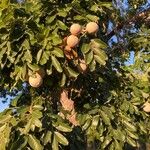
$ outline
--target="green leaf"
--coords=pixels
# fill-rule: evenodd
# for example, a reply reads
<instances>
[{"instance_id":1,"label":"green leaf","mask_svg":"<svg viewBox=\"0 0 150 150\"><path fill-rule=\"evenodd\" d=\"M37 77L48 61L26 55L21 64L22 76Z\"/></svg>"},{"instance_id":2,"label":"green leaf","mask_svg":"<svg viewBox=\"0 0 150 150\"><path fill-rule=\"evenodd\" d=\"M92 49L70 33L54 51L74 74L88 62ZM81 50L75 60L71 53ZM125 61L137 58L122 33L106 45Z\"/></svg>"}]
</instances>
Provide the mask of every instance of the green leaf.
<instances>
[{"instance_id":1,"label":"green leaf","mask_svg":"<svg viewBox=\"0 0 150 150\"><path fill-rule=\"evenodd\" d=\"M69 67L66 67L66 68L68 72L70 77L72 77L77 78L79 74L79 73L76 72Z\"/></svg>"},{"instance_id":2,"label":"green leaf","mask_svg":"<svg viewBox=\"0 0 150 150\"><path fill-rule=\"evenodd\" d=\"M99 2L98 5L102 7L107 7L105 8L111 9L112 7L112 3L110 2Z\"/></svg>"},{"instance_id":3,"label":"green leaf","mask_svg":"<svg viewBox=\"0 0 150 150\"><path fill-rule=\"evenodd\" d=\"M122 146L116 139L115 142L115 150L122 150Z\"/></svg>"},{"instance_id":4,"label":"green leaf","mask_svg":"<svg viewBox=\"0 0 150 150\"><path fill-rule=\"evenodd\" d=\"M90 118L89 118L82 127L82 130L87 130L91 124L91 122L92 122Z\"/></svg>"},{"instance_id":5,"label":"green leaf","mask_svg":"<svg viewBox=\"0 0 150 150\"><path fill-rule=\"evenodd\" d=\"M85 56L86 64L90 64L93 59L93 52L91 50L87 53L86 54Z\"/></svg>"},{"instance_id":6,"label":"green leaf","mask_svg":"<svg viewBox=\"0 0 150 150\"><path fill-rule=\"evenodd\" d=\"M58 142L65 146L69 144L67 139L60 133L56 131L54 133Z\"/></svg>"},{"instance_id":7,"label":"green leaf","mask_svg":"<svg viewBox=\"0 0 150 150\"><path fill-rule=\"evenodd\" d=\"M107 62L100 57L101 56L95 55L94 54L94 58L99 64L104 66L106 63Z\"/></svg>"},{"instance_id":8,"label":"green leaf","mask_svg":"<svg viewBox=\"0 0 150 150\"><path fill-rule=\"evenodd\" d=\"M100 116L101 114L102 119L106 125L110 125L110 123L111 125L110 120L106 114L102 111L100 111Z\"/></svg>"},{"instance_id":9,"label":"green leaf","mask_svg":"<svg viewBox=\"0 0 150 150\"><path fill-rule=\"evenodd\" d=\"M13 117L10 122L11 122L12 126L16 126L17 125L19 121L14 117Z\"/></svg>"},{"instance_id":10,"label":"green leaf","mask_svg":"<svg viewBox=\"0 0 150 150\"><path fill-rule=\"evenodd\" d=\"M95 48L106 49L108 47L106 43L99 39L92 39L91 42L91 48Z\"/></svg>"},{"instance_id":11,"label":"green leaf","mask_svg":"<svg viewBox=\"0 0 150 150\"><path fill-rule=\"evenodd\" d=\"M28 40L24 40L23 45L22 43L23 48L24 46L26 50L30 50L30 44Z\"/></svg>"},{"instance_id":12,"label":"green leaf","mask_svg":"<svg viewBox=\"0 0 150 150\"><path fill-rule=\"evenodd\" d=\"M28 143L33 150L43 150L42 144L41 146L39 139L38 141L38 138L37 140L35 136L31 135L29 135L28 138Z\"/></svg>"},{"instance_id":13,"label":"green leaf","mask_svg":"<svg viewBox=\"0 0 150 150\"><path fill-rule=\"evenodd\" d=\"M63 30L67 30L68 27L61 21L59 19L57 22L57 26L61 29Z\"/></svg>"},{"instance_id":14,"label":"green leaf","mask_svg":"<svg viewBox=\"0 0 150 150\"><path fill-rule=\"evenodd\" d=\"M62 123L57 126L55 126L56 129L63 132L71 132L72 130L73 129L69 126L65 124Z\"/></svg>"},{"instance_id":15,"label":"green leaf","mask_svg":"<svg viewBox=\"0 0 150 150\"><path fill-rule=\"evenodd\" d=\"M127 136L127 140L128 144L129 144L134 147L136 147L137 146L136 141L131 138Z\"/></svg>"},{"instance_id":16,"label":"green leaf","mask_svg":"<svg viewBox=\"0 0 150 150\"><path fill-rule=\"evenodd\" d=\"M98 48L94 48L92 49L94 53L94 54L99 56L100 57L102 58L100 59L107 60L108 58L108 57L104 51L102 49Z\"/></svg>"},{"instance_id":17,"label":"green leaf","mask_svg":"<svg viewBox=\"0 0 150 150\"><path fill-rule=\"evenodd\" d=\"M137 134L130 131L126 129L125 130L126 132L128 136L129 136L134 139L138 140L139 138L139 136Z\"/></svg>"},{"instance_id":18,"label":"green leaf","mask_svg":"<svg viewBox=\"0 0 150 150\"><path fill-rule=\"evenodd\" d=\"M47 131L47 133L45 135L43 141L45 146L47 143L51 143L52 133L51 131Z\"/></svg>"},{"instance_id":19,"label":"green leaf","mask_svg":"<svg viewBox=\"0 0 150 150\"><path fill-rule=\"evenodd\" d=\"M43 115L41 111L40 110L36 110L32 112L32 117L34 118L38 118L38 119L42 117L43 117Z\"/></svg>"},{"instance_id":20,"label":"green leaf","mask_svg":"<svg viewBox=\"0 0 150 150\"><path fill-rule=\"evenodd\" d=\"M100 117L101 116L97 115L93 117L92 122L92 127L96 128L98 125Z\"/></svg>"},{"instance_id":21,"label":"green leaf","mask_svg":"<svg viewBox=\"0 0 150 150\"><path fill-rule=\"evenodd\" d=\"M53 33L56 34L52 36L51 38L54 46L61 44L62 44L62 40L57 34L58 33Z\"/></svg>"},{"instance_id":22,"label":"green leaf","mask_svg":"<svg viewBox=\"0 0 150 150\"><path fill-rule=\"evenodd\" d=\"M33 71L37 71L41 68L36 64L31 64L29 63L27 64L29 68Z\"/></svg>"},{"instance_id":23,"label":"green leaf","mask_svg":"<svg viewBox=\"0 0 150 150\"><path fill-rule=\"evenodd\" d=\"M56 16L57 15L51 15L53 16L48 16L46 19L46 23L49 24L50 24L55 20Z\"/></svg>"},{"instance_id":24,"label":"green leaf","mask_svg":"<svg viewBox=\"0 0 150 150\"><path fill-rule=\"evenodd\" d=\"M0 124L2 124L8 122L12 117L12 116L8 114L9 115L4 115L0 117Z\"/></svg>"},{"instance_id":25,"label":"green leaf","mask_svg":"<svg viewBox=\"0 0 150 150\"><path fill-rule=\"evenodd\" d=\"M66 81L66 76L63 72L61 82L60 81L60 86L63 87L65 85Z\"/></svg>"},{"instance_id":26,"label":"green leaf","mask_svg":"<svg viewBox=\"0 0 150 150\"><path fill-rule=\"evenodd\" d=\"M90 48L90 45L86 43L83 43L81 49L82 53L87 54L85 53L89 52Z\"/></svg>"},{"instance_id":27,"label":"green leaf","mask_svg":"<svg viewBox=\"0 0 150 150\"><path fill-rule=\"evenodd\" d=\"M0 133L2 133L5 129L7 125L6 122L4 125L0 126Z\"/></svg>"},{"instance_id":28,"label":"green leaf","mask_svg":"<svg viewBox=\"0 0 150 150\"><path fill-rule=\"evenodd\" d=\"M59 62L56 58L57 57L51 56L53 66L54 66L57 71L61 73L63 71L61 66Z\"/></svg>"},{"instance_id":29,"label":"green leaf","mask_svg":"<svg viewBox=\"0 0 150 150\"><path fill-rule=\"evenodd\" d=\"M26 79L27 71L27 65L25 63L22 69L22 70L21 74L22 72L21 77L23 81Z\"/></svg>"},{"instance_id":30,"label":"green leaf","mask_svg":"<svg viewBox=\"0 0 150 150\"><path fill-rule=\"evenodd\" d=\"M50 51L43 51L43 52L42 56L40 60L40 64L42 65L46 64L49 59L50 53Z\"/></svg>"},{"instance_id":31,"label":"green leaf","mask_svg":"<svg viewBox=\"0 0 150 150\"><path fill-rule=\"evenodd\" d=\"M40 49L37 54L37 62L39 62L42 56L43 51L44 50Z\"/></svg>"},{"instance_id":32,"label":"green leaf","mask_svg":"<svg viewBox=\"0 0 150 150\"><path fill-rule=\"evenodd\" d=\"M112 140L113 139L109 136L106 136L104 141L101 145L101 148L104 149L107 147Z\"/></svg>"},{"instance_id":33,"label":"green leaf","mask_svg":"<svg viewBox=\"0 0 150 150\"><path fill-rule=\"evenodd\" d=\"M35 105L34 104L33 109L37 110L35 109L42 110L45 108L43 106L39 105Z\"/></svg>"},{"instance_id":34,"label":"green leaf","mask_svg":"<svg viewBox=\"0 0 150 150\"><path fill-rule=\"evenodd\" d=\"M137 128L132 124L127 121L124 120L123 123L129 131L131 131L136 132L137 130Z\"/></svg>"},{"instance_id":35,"label":"green leaf","mask_svg":"<svg viewBox=\"0 0 150 150\"><path fill-rule=\"evenodd\" d=\"M76 15L76 17L75 15L73 19L78 21L82 20L86 20L86 18L80 15Z\"/></svg>"},{"instance_id":36,"label":"green leaf","mask_svg":"<svg viewBox=\"0 0 150 150\"><path fill-rule=\"evenodd\" d=\"M85 16L91 21L95 21L94 22L99 20L99 16L98 18L97 16L88 14L88 15Z\"/></svg>"},{"instance_id":37,"label":"green leaf","mask_svg":"<svg viewBox=\"0 0 150 150\"><path fill-rule=\"evenodd\" d=\"M25 148L25 146L26 146L28 141L27 137L23 136L20 136L18 140L12 143L11 148L10 146L10 150L23 150L21 149Z\"/></svg>"},{"instance_id":38,"label":"green leaf","mask_svg":"<svg viewBox=\"0 0 150 150\"><path fill-rule=\"evenodd\" d=\"M59 10L59 12L57 14L58 16L65 17L67 16L67 12L63 10Z\"/></svg>"},{"instance_id":39,"label":"green leaf","mask_svg":"<svg viewBox=\"0 0 150 150\"><path fill-rule=\"evenodd\" d=\"M57 139L56 141L56 136L55 133L53 138L52 149L55 150L59 150L58 143Z\"/></svg>"},{"instance_id":40,"label":"green leaf","mask_svg":"<svg viewBox=\"0 0 150 150\"><path fill-rule=\"evenodd\" d=\"M31 63L32 61L32 56L30 51L28 49L24 54L24 55L23 59L28 62Z\"/></svg>"},{"instance_id":41,"label":"green leaf","mask_svg":"<svg viewBox=\"0 0 150 150\"><path fill-rule=\"evenodd\" d=\"M13 107L17 106L17 103L20 98L22 95L22 93L18 95L11 101L11 106L15 106Z\"/></svg>"},{"instance_id":42,"label":"green leaf","mask_svg":"<svg viewBox=\"0 0 150 150\"><path fill-rule=\"evenodd\" d=\"M30 131L32 123L33 123L31 118L27 123L23 131L24 134L26 134Z\"/></svg>"},{"instance_id":43,"label":"green leaf","mask_svg":"<svg viewBox=\"0 0 150 150\"><path fill-rule=\"evenodd\" d=\"M55 55L57 57L63 58L64 56L63 50L59 48L54 48L54 49L51 53Z\"/></svg>"},{"instance_id":44,"label":"green leaf","mask_svg":"<svg viewBox=\"0 0 150 150\"><path fill-rule=\"evenodd\" d=\"M39 119L35 118L34 117L33 121L35 125L36 126L40 128L42 127L42 123Z\"/></svg>"},{"instance_id":45,"label":"green leaf","mask_svg":"<svg viewBox=\"0 0 150 150\"><path fill-rule=\"evenodd\" d=\"M111 132L113 132L113 135L114 139L119 140L123 142L124 142L125 138L124 132L122 132L122 131L118 129L116 131L115 129Z\"/></svg>"},{"instance_id":46,"label":"green leaf","mask_svg":"<svg viewBox=\"0 0 150 150\"><path fill-rule=\"evenodd\" d=\"M93 72L96 68L96 63L94 59L93 59L89 66L91 72Z\"/></svg>"}]
</instances>

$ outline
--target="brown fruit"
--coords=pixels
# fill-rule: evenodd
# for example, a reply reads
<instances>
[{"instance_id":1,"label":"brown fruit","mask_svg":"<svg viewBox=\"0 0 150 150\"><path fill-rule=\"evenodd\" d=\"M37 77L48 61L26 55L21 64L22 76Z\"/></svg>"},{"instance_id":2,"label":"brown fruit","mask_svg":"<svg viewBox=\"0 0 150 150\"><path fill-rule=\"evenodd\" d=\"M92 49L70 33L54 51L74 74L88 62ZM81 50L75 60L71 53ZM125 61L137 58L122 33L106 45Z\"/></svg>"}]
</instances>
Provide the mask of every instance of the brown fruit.
<instances>
[{"instance_id":1,"label":"brown fruit","mask_svg":"<svg viewBox=\"0 0 150 150\"><path fill-rule=\"evenodd\" d=\"M63 45L66 45L67 40L67 36L63 38Z\"/></svg>"},{"instance_id":2,"label":"brown fruit","mask_svg":"<svg viewBox=\"0 0 150 150\"><path fill-rule=\"evenodd\" d=\"M71 47L67 45L67 47L66 45L64 49L66 50L64 51L70 52L71 51Z\"/></svg>"},{"instance_id":3,"label":"brown fruit","mask_svg":"<svg viewBox=\"0 0 150 150\"><path fill-rule=\"evenodd\" d=\"M93 34L97 32L98 32L99 28L100 27L96 24L98 23L92 22L88 23L86 26L86 30L89 34Z\"/></svg>"},{"instance_id":4,"label":"brown fruit","mask_svg":"<svg viewBox=\"0 0 150 150\"><path fill-rule=\"evenodd\" d=\"M72 50L72 54L74 58L77 58L78 57L78 53L74 50Z\"/></svg>"},{"instance_id":5,"label":"brown fruit","mask_svg":"<svg viewBox=\"0 0 150 150\"><path fill-rule=\"evenodd\" d=\"M37 73L34 75L29 77L29 84L33 87L37 88L41 86L43 82L43 80L41 76Z\"/></svg>"},{"instance_id":6,"label":"brown fruit","mask_svg":"<svg viewBox=\"0 0 150 150\"><path fill-rule=\"evenodd\" d=\"M87 66L85 60L81 59L80 58L79 62L78 66L77 66L80 72L85 72L87 70Z\"/></svg>"},{"instance_id":7,"label":"brown fruit","mask_svg":"<svg viewBox=\"0 0 150 150\"><path fill-rule=\"evenodd\" d=\"M143 107L144 105L143 110L148 113L150 112L150 103L148 102L147 102L143 105Z\"/></svg>"},{"instance_id":8,"label":"brown fruit","mask_svg":"<svg viewBox=\"0 0 150 150\"><path fill-rule=\"evenodd\" d=\"M76 45L80 42L79 41L78 37L74 35L70 35L67 39L67 45L72 48L76 46L78 46Z\"/></svg>"},{"instance_id":9,"label":"brown fruit","mask_svg":"<svg viewBox=\"0 0 150 150\"><path fill-rule=\"evenodd\" d=\"M72 58L73 60L73 57L71 53L66 51L64 51L64 53L67 59L71 60Z\"/></svg>"},{"instance_id":10,"label":"brown fruit","mask_svg":"<svg viewBox=\"0 0 150 150\"><path fill-rule=\"evenodd\" d=\"M70 31L72 35L77 35L81 33L82 29L82 27L78 24L73 24L72 26L71 24Z\"/></svg>"},{"instance_id":11,"label":"brown fruit","mask_svg":"<svg viewBox=\"0 0 150 150\"><path fill-rule=\"evenodd\" d=\"M41 68L36 72L43 78L46 74L46 73L44 69L42 68Z\"/></svg>"}]
</instances>

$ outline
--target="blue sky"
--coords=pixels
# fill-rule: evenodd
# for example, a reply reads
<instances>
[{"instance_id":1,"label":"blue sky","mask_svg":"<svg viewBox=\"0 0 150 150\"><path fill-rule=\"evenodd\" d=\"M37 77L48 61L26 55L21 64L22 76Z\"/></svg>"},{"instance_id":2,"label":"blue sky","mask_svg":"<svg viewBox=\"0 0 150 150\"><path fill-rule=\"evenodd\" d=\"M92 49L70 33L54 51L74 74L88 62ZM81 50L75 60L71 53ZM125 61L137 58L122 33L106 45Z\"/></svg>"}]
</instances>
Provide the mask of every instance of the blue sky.
<instances>
[{"instance_id":1,"label":"blue sky","mask_svg":"<svg viewBox=\"0 0 150 150\"><path fill-rule=\"evenodd\" d=\"M2 102L3 99L0 99L0 112L1 112L8 107L10 100L8 98L7 102L3 103Z\"/></svg>"}]
</instances>

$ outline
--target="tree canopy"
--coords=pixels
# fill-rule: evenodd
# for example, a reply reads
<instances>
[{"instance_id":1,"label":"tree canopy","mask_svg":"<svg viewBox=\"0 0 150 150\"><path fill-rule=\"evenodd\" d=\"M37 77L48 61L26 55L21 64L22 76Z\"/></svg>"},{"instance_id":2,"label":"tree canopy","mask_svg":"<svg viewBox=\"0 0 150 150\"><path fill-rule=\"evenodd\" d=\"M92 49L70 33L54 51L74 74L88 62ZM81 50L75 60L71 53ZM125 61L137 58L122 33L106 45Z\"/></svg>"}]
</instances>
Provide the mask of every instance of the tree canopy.
<instances>
[{"instance_id":1,"label":"tree canopy","mask_svg":"<svg viewBox=\"0 0 150 150\"><path fill-rule=\"evenodd\" d=\"M4 98L8 95L13 97L10 104L9 108L0 113L0 150L60 150L89 150L118 150L125 149L129 146L134 147L138 147L139 141L146 142L150 141L150 74L150 69L149 52L150 46L149 42L150 36L150 6L146 0L131 0L127 1L109 0L26 0L22 1L10 0L0 0L0 7L0 97ZM130 57L131 53L134 53L134 64L127 63Z\"/></svg>"}]
</instances>

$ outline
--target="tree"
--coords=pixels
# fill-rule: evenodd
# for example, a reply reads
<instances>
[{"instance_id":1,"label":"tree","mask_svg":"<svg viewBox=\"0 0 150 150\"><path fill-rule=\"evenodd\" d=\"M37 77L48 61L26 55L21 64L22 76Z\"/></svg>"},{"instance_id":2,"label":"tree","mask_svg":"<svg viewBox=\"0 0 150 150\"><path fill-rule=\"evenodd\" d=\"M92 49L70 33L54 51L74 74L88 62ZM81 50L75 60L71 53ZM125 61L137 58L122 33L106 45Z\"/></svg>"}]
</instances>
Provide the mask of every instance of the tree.
<instances>
[{"instance_id":1,"label":"tree","mask_svg":"<svg viewBox=\"0 0 150 150\"><path fill-rule=\"evenodd\" d=\"M1 0L0 5L0 80L0 96L5 97L8 95L13 96L9 108L0 113L0 149L3 150L7 149L12 150L18 149L49 150L67 149L72 150L76 149L81 150L88 149L93 150L101 149L118 150L125 149L129 146L134 147L138 147L139 141L145 142L149 142L150 126L150 105L149 100L150 87L149 82L150 78L149 51L149 40L150 36L149 21L149 16L150 9L145 0L132 0L128 1L128 9L124 10L124 6L120 1L100 0L31 0L27 0L19 2L10 0ZM130 56L130 52L134 52L134 64L130 65L126 64ZM69 29L72 24L76 25L71 29ZM74 35L70 36L70 30ZM117 42L113 39L116 38Z\"/></svg>"}]
</instances>

